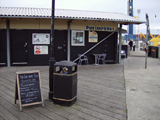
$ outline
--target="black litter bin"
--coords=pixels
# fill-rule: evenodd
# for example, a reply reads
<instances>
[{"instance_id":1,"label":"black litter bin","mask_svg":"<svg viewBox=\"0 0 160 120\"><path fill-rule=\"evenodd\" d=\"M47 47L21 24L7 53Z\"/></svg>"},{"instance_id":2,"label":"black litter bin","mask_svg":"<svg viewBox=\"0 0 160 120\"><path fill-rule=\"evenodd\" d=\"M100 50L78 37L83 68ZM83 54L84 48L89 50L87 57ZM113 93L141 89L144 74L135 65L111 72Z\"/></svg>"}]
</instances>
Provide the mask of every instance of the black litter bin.
<instances>
[{"instance_id":1,"label":"black litter bin","mask_svg":"<svg viewBox=\"0 0 160 120\"><path fill-rule=\"evenodd\" d=\"M54 90L53 99L54 103L57 104L68 106L70 106L76 102L77 98L77 64L73 62L69 61L60 61L62 62L57 62L54 64L53 77L54 82L53 83L53 92Z\"/></svg>"},{"instance_id":2,"label":"black litter bin","mask_svg":"<svg viewBox=\"0 0 160 120\"><path fill-rule=\"evenodd\" d=\"M151 57L154 58L158 58L158 47L156 46L151 46Z\"/></svg>"}]
</instances>

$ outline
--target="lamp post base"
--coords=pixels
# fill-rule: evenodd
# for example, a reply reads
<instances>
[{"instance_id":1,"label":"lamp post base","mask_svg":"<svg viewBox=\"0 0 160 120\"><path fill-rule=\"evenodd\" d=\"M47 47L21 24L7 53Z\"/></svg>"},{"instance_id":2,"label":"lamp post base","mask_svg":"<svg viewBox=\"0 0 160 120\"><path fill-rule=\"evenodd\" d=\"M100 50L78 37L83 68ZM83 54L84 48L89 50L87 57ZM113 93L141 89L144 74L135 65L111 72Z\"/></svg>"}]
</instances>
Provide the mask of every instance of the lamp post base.
<instances>
[{"instance_id":1,"label":"lamp post base","mask_svg":"<svg viewBox=\"0 0 160 120\"><path fill-rule=\"evenodd\" d=\"M49 69L49 99L52 100L53 100L53 92L54 94L53 89L54 82L53 77L53 70L55 62L55 61L54 57L51 57L49 61L50 64Z\"/></svg>"}]
</instances>

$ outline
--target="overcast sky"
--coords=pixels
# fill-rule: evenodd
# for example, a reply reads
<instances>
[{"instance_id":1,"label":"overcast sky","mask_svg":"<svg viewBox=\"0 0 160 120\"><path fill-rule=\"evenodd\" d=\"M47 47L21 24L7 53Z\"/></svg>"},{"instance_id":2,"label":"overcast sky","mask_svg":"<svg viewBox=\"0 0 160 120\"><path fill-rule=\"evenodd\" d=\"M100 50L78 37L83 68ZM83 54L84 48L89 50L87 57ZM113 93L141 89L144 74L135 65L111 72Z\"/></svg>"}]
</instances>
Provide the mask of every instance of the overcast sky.
<instances>
[{"instance_id":1,"label":"overcast sky","mask_svg":"<svg viewBox=\"0 0 160 120\"><path fill-rule=\"evenodd\" d=\"M68 9L88 10L96 11L115 12L127 14L127 1L129 0L55 0L55 8ZM146 21L145 16L147 12L149 16L149 18L151 34L160 34L160 0L133 0L133 2L134 16L138 16L137 11L137 9L141 9L141 13L139 15L139 19L145 21ZM51 8L51 4L52 0L0 0L0 7L25 7L44 8ZM144 34L146 34L146 25L144 24L140 25L139 24L140 32L142 32ZM134 28L134 33L138 33L138 27L137 24ZM122 27L126 29L127 29L127 26ZM155 16L156 14L156 18Z\"/></svg>"}]
</instances>

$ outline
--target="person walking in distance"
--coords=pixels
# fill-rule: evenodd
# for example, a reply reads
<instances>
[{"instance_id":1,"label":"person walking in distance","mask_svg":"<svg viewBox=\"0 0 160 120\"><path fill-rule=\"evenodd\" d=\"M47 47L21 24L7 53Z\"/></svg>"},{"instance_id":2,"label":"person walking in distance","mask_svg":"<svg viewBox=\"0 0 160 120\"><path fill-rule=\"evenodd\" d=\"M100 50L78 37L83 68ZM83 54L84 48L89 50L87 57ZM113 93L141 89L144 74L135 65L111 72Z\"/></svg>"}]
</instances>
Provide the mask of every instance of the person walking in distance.
<instances>
[{"instance_id":1,"label":"person walking in distance","mask_svg":"<svg viewBox=\"0 0 160 120\"><path fill-rule=\"evenodd\" d=\"M136 43L134 39L133 41L133 51L135 51L135 47Z\"/></svg>"},{"instance_id":2,"label":"person walking in distance","mask_svg":"<svg viewBox=\"0 0 160 120\"><path fill-rule=\"evenodd\" d=\"M130 52L132 50L133 42L131 37L131 39L129 43L130 47Z\"/></svg>"}]
</instances>

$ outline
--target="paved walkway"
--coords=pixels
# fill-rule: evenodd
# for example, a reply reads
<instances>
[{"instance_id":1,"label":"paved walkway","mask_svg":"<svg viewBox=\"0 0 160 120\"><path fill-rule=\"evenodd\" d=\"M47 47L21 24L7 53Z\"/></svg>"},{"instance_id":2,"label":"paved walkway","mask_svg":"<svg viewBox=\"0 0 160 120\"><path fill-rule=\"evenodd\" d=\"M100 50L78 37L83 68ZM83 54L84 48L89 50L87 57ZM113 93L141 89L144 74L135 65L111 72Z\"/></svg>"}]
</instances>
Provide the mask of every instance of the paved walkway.
<instances>
[{"instance_id":1,"label":"paved walkway","mask_svg":"<svg viewBox=\"0 0 160 120\"><path fill-rule=\"evenodd\" d=\"M143 51L131 51L131 56L124 60L124 70L126 85L126 96L128 112L128 120L160 120L160 59L148 57L147 60L147 69L145 69L145 52Z\"/></svg>"}]
</instances>

